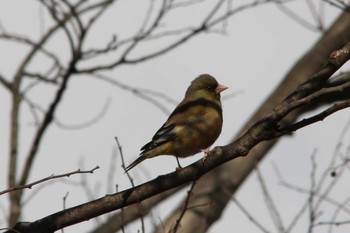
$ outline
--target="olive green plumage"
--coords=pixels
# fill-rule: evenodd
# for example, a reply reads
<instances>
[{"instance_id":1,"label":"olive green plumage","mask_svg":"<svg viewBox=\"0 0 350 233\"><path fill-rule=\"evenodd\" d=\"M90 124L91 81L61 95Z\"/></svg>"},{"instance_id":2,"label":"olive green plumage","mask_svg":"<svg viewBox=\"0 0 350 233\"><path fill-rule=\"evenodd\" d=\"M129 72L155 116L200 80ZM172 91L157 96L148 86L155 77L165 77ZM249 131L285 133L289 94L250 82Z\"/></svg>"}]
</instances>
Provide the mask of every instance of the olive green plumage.
<instances>
[{"instance_id":1,"label":"olive green plumage","mask_svg":"<svg viewBox=\"0 0 350 233\"><path fill-rule=\"evenodd\" d=\"M220 93L228 87L219 84L214 77L204 73L192 81L185 94L184 98L171 114L167 120L160 129L156 132L151 141L142 147L140 157L127 167L126 170L129 170L144 160L150 158L161 155L172 155L178 157L187 157L195 154L210 147L217 139L221 132L223 120L222 117L222 108L220 98Z\"/></svg>"}]
</instances>

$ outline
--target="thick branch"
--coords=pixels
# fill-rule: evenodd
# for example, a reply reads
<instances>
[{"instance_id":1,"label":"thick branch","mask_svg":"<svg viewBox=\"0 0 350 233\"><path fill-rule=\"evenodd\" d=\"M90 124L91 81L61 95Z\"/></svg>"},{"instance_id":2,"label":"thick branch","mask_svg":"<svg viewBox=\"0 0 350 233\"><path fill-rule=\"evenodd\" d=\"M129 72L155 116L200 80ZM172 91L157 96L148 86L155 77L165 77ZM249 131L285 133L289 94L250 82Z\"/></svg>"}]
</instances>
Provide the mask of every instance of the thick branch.
<instances>
[{"instance_id":1,"label":"thick branch","mask_svg":"<svg viewBox=\"0 0 350 233\"><path fill-rule=\"evenodd\" d=\"M299 101L298 95L301 98L308 95L313 96L316 100L320 96L316 95L312 95L307 87L310 83L306 82L301 85L290 95L295 97L293 101L289 98L286 99L274 108L274 109L267 117L253 125L248 131L234 142L222 147L216 147L210 153L211 155L207 157L205 161L200 160L187 167L165 175L157 177L157 178L148 182L132 188L115 194L106 196L88 203L65 210L61 211L32 223L18 223L14 229L23 232L53 232L57 230L121 208L130 205L137 203L165 191L198 179L203 175L226 162L241 156L246 156L250 150L262 141L274 138L279 122L288 114L295 109L294 103ZM350 59L350 43L337 51L337 55L330 58L330 61L335 58L336 62L329 62L318 71L329 77L343 64ZM315 85L315 92L319 91L318 85ZM299 108L303 106L302 103Z\"/></svg>"},{"instance_id":2,"label":"thick branch","mask_svg":"<svg viewBox=\"0 0 350 233\"><path fill-rule=\"evenodd\" d=\"M259 144L250 151L249 156L243 159L237 159L223 165L207 174L198 181L194 191L197 195L191 204L199 202L213 202L209 209L205 207L196 209L196 213L186 216L186 225L182 227L190 232L202 233L206 231L219 217L230 200L228 194L234 195L238 189L245 180L254 169L257 163L265 157L278 140L277 138ZM350 40L350 15L344 12L324 34L316 44L296 62L292 68L286 75L279 85L265 101L261 106L244 125L237 136L244 134L251 126L264 117L279 103L295 89L315 73L322 65L332 51L338 49ZM319 99L317 104L308 105L301 108L297 109L289 114L279 123L280 127L289 125L296 121L299 116L308 111L315 109L322 104L331 104L337 101L349 98L349 95L344 95L344 93L335 93L330 96ZM163 232L165 228L169 230L181 211L179 206L167 220L165 220L157 233ZM201 223L193 227L193 222Z\"/></svg>"}]
</instances>

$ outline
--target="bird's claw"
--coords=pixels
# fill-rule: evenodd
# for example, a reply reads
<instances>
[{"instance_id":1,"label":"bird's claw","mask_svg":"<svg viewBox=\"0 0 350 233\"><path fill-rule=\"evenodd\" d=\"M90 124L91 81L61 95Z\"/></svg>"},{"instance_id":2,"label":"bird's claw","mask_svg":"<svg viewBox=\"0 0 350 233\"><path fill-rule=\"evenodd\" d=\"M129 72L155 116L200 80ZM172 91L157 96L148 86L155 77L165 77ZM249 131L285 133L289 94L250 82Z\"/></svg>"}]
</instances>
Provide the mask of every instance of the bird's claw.
<instances>
[{"instance_id":1,"label":"bird's claw","mask_svg":"<svg viewBox=\"0 0 350 233\"><path fill-rule=\"evenodd\" d=\"M202 160L204 163L206 159L209 154L210 150L209 146L208 148L200 150L204 153L204 155L202 159Z\"/></svg>"},{"instance_id":2,"label":"bird's claw","mask_svg":"<svg viewBox=\"0 0 350 233\"><path fill-rule=\"evenodd\" d=\"M175 156L178 166L176 169L176 171L177 171L181 169L182 169L182 167L177 156Z\"/></svg>"}]
</instances>

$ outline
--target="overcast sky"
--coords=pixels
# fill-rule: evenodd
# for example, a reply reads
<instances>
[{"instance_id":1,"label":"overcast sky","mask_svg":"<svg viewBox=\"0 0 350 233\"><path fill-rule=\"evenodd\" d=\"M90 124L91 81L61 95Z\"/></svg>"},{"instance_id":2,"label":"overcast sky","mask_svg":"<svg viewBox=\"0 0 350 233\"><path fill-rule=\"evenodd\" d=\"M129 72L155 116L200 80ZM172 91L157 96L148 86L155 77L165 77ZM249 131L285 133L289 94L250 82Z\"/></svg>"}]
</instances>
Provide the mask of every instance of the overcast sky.
<instances>
[{"instance_id":1,"label":"overcast sky","mask_svg":"<svg viewBox=\"0 0 350 233\"><path fill-rule=\"evenodd\" d=\"M221 135L214 146L227 144L260 104L271 92L295 62L319 38L320 33L305 28L289 17L272 3L236 14L224 26L227 34L203 34L167 54L137 65L126 65L105 74L125 84L135 87L156 90L165 94L177 102L181 100L190 82L199 74L208 73L216 77L219 82L229 87L223 94L224 125ZM29 180L34 181L46 176L80 169L91 169L97 165L102 167L92 175L85 176L91 188L99 190L93 196L97 198L114 191L114 184L118 184L119 190L129 188L130 184L120 167L120 157L115 160L116 169L113 175L113 187L109 186L107 180L112 155L116 153L115 136L117 136L123 147L126 163L130 163L138 156L140 148L149 141L168 116L165 112L130 92L90 77L78 76L69 83L68 91L60 105L56 116L63 125L72 126L91 120L109 103L106 113L96 124L81 130L67 130L54 125L49 128ZM320 176L329 163L342 130L349 119L350 110L343 110L321 122L310 126L282 139L260 166L261 172L286 225L290 222L307 199L307 195L286 188L279 184L273 165L277 166L285 179L292 184L308 189L310 185L311 155L316 153L317 170L316 177ZM67 208L86 202L89 198L81 188L73 185L81 181L81 175L26 191L25 200L29 199L22 220L32 221L62 210L62 199L68 191ZM39 38L41 27L49 27L39 23L41 17L47 17L44 9L38 7L35 1L1 0L0 5L0 20L2 27L7 31ZM101 19L93 36L89 37L88 43L102 45L109 41L111 34L127 34L133 31L132 27L139 24L139 16L148 6L135 1L118 1ZM276 232L265 205L263 195L254 172L235 197L270 231ZM0 156L0 190L6 189L6 179L8 159L10 96L4 88L0 86ZM208 232L225 232L229 229L235 229L239 232L260 232L232 202L226 209L222 218ZM131 171L138 184L174 170L177 165L172 157L159 157L144 162ZM10 78L25 52L23 47L0 40L0 73ZM29 108L23 108L21 122L20 152L23 158L31 142L33 131L33 120ZM159 219L164 220L169 212L187 192L182 192L154 211L154 217L159 225ZM310 23L315 25L306 1L298 1L287 6ZM318 10L324 8L324 26L330 25L339 13L339 9L313 0ZM347 174L331 195L341 203L350 194L350 187L346 181ZM44 105L52 95L52 87L43 86L30 97ZM201 10L197 13L187 12L180 16L174 15L171 23L183 24L200 16ZM84 232L96 223L94 219L68 228L64 232ZM0 197L0 229L6 224L4 213L8 209L7 194ZM51 43L53 50L64 55L66 44L59 38ZM335 209L332 205L324 205L320 220L329 220ZM293 232L306 232L308 224L306 215ZM181 160L182 165L189 164L203 156L199 155ZM159 99L169 112L174 108L175 104ZM345 152L349 142L349 133L347 133L340 151ZM349 232L350 226L338 226L333 232ZM158 47L156 43L141 48L140 53ZM127 232L136 232L140 225L137 221ZM327 232L328 227L318 227L316 232ZM348 214L338 220L349 220ZM233 1L232 8L240 1ZM46 61L38 61L37 67ZM146 232L152 231L150 225Z\"/></svg>"}]
</instances>

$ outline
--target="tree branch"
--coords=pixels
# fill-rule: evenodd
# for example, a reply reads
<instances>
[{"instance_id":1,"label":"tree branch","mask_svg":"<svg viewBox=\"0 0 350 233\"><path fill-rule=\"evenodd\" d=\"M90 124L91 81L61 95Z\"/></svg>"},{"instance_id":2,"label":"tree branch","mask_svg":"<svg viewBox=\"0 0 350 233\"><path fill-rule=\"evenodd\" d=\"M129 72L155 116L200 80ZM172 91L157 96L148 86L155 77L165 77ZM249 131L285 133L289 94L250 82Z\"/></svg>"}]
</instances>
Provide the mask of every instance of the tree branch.
<instances>
[{"instance_id":1,"label":"tree branch","mask_svg":"<svg viewBox=\"0 0 350 233\"><path fill-rule=\"evenodd\" d=\"M122 64L136 64L157 57L166 53L178 47L199 34L202 33L208 32L209 29L224 21L228 18L237 13L251 8L260 5L273 2L269 0L265 0L263 1L254 1L254 2L245 4L234 9L228 11L214 19L213 18L221 5L222 1L216 4L212 11L207 15L203 18L202 22L198 25L190 28L186 33L175 40L169 43L156 51L141 55L135 58L130 58L126 57L135 49L135 47L143 41L146 41L150 38L152 38L152 34L159 25L165 14L169 11L168 7L163 6L150 28L144 32L129 39L120 42L119 45L112 46L113 49L117 49L121 44L129 44L120 57L114 61L109 64L105 64L97 65L93 67L86 68L82 68L77 71L79 73L93 73L99 71L108 70L113 69Z\"/></svg>"},{"instance_id":2,"label":"tree branch","mask_svg":"<svg viewBox=\"0 0 350 233\"><path fill-rule=\"evenodd\" d=\"M196 203L200 199L212 200L212 206L195 210L200 214L186 215L186 231L206 232L211 225L219 219L230 200L227 193L233 195L238 191L242 184L253 170L258 162L268 155L268 152L275 146L279 139L279 137L274 140L265 141L252 149L246 158L234 160L221 166L202 177L197 183L195 188L198 198L194 198L190 201ZM331 52L342 47L346 41L350 41L350 15L347 13L342 13L331 26L315 44L299 58L292 67L282 79L280 83L272 93L251 116L242 126L234 139L243 135L258 121L268 115L275 106L282 102L284 97L287 96L302 83L313 75L316 71L320 69ZM286 116L279 123L281 127L294 123L304 112L321 107L321 103L331 104L337 101L348 99L350 97L335 95L340 97L336 100L334 99L320 100L316 103L307 105L293 111ZM169 229L179 214L178 208L164 221L165 229ZM199 222L203 224L193 226L192 222ZM161 228L157 233L163 232ZM215 193L214 197L211 193Z\"/></svg>"},{"instance_id":3,"label":"tree branch","mask_svg":"<svg viewBox=\"0 0 350 233\"><path fill-rule=\"evenodd\" d=\"M38 184L42 183L49 180L56 179L64 177L69 177L76 174L83 174L90 173L92 174L95 170L99 169L99 166L96 166L96 167L90 170L81 170L79 169L75 171L62 174L58 175L54 175L54 174L51 175L36 181L30 183L25 185L13 187L12 188L1 191L0 190L0 195L11 192L24 189L30 189L34 186Z\"/></svg>"},{"instance_id":4,"label":"tree branch","mask_svg":"<svg viewBox=\"0 0 350 233\"><path fill-rule=\"evenodd\" d=\"M310 79L302 84L283 101L274 108L272 112L252 126L248 131L236 140L228 145L214 148L204 162L200 160L184 168L168 174L160 176L148 182L120 192L100 198L96 200L74 207L56 213L31 223L18 223L13 229L25 232L53 232L57 230L124 207L130 205L140 202L148 198L173 188L196 180L206 173L230 160L247 155L256 145L263 141L273 139L278 129L278 125L286 115L308 103L300 104L300 100L307 96L313 96L314 99L309 99L312 101L318 98L318 95L313 95L313 92L317 93L325 83L326 77L330 78L342 65L350 59L350 41L343 48L332 53L327 63Z\"/></svg>"}]
</instances>

